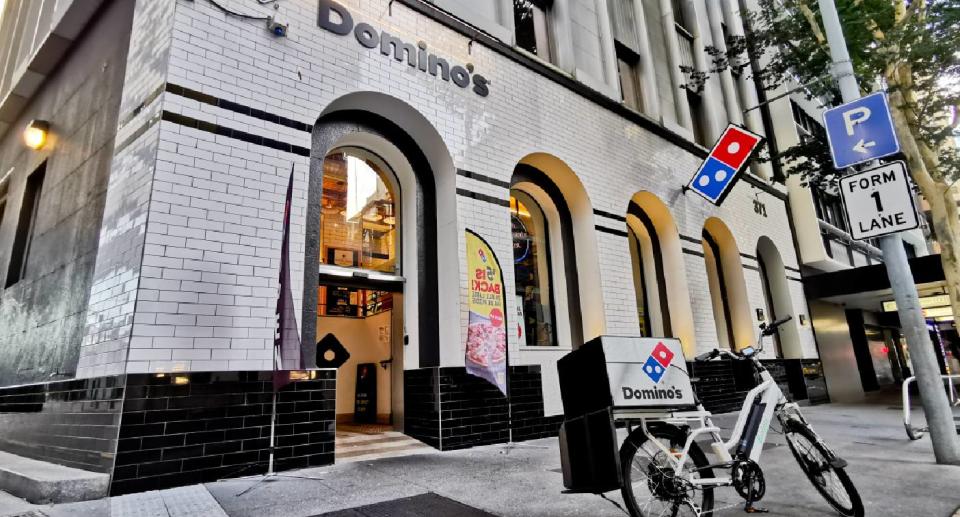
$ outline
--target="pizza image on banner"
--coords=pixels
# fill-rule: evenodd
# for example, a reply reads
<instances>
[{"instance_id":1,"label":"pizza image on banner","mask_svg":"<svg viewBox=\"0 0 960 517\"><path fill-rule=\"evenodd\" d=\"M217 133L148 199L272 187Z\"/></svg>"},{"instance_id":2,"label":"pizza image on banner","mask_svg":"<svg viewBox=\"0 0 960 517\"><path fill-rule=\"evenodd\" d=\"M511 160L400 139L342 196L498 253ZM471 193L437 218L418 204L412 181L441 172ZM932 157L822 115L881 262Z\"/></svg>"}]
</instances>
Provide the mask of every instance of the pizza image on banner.
<instances>
[{"instance_id":1,"label":"pizza image on banner","mask_svg":"<svg viewBox=\"0 0 960 517\"><path fill-rule=\"evenodd\" d=\"M506 395L506 377L507 355L506 323L504 317L504 290L500 266L493 252L482 238L467 229L466 239L469 320L465 351L465 365L468 373L483 378L495 385Z\"/></svg>"}]
</instances>

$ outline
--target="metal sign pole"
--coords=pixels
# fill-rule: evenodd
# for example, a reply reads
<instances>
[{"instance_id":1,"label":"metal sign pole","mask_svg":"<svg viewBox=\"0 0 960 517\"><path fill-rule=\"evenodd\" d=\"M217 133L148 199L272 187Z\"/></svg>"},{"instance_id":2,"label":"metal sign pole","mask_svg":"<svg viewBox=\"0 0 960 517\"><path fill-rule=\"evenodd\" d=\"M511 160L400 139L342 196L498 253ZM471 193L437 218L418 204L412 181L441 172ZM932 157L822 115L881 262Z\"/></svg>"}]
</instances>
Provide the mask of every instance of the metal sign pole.
<instances>
[{"instance_id":1,"label":"metal sign pole","mask_svg":"<svg viewBox=\"0 0 960 517\"><path fill-rule=\"evenodd\" d=\"M960 449L950 407L942 383L939 368L920 305L917 292L901 237L897 233L880 238L884 262L894 295L902 328L909 347L928 424L937 463L960 464ZM846 45L839 17L833 0L819 0L819 5L830 50L834 74L837 78L844 103L860 99L860 92Z\"/></svg>"}]
</instances>

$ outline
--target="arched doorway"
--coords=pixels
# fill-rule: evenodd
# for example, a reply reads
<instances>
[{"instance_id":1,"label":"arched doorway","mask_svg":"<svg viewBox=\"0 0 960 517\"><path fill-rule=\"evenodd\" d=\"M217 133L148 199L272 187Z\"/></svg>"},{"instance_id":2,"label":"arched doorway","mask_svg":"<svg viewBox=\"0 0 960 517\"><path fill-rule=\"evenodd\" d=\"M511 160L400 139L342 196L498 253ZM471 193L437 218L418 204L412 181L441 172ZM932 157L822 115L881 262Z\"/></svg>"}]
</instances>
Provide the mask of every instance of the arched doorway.
<instances>
[{"instance_id":1,"label":"arched doorway","mask_svg":"<svg viewBox=\"0 0 960 517\"><path fill-rule=\"evenodd\" d=\"M401 101L379 93L359 92L334 101L314 125L306 223L303 312L304 355L308 366L337 368L337 461L354 452L341 444L341 428L363 424L372 432L404 430L404 371L441 365L441 340L459 340L459 303L439 303L439 290L459 288L456 225L455 170L440 136L418 112ZM334 336L347 354L323 354L331 341L326 336Z\"/></svg>"},{"instance_id":2,"label":"arched doorway","mask_svg":"<svg viewBox=\"0 0 960 517\"><path fill-rule=\"evenodd\" d=\"M626 219L629 238L635 292L638 311L638 320L641 335L675 337L680 339L687 354L693 356L695 349L692 314L687 286L682 248L677 227L666 205L652 193L645 191L634 194L628 207Z\"/></svg>"},{"instance_id":3,"label":"arched doorway","mask_svg":"<svg viewBox=\"0 0 960 517\"><path fill-rule=\"evenodd\" d=\"M719 346L736 350L751 345L755 339L740 254L734 238L728 227L719 218L711 217L705 222L702 234L702 244Z\"/></svg>"},{"instance_id":4,"label":"arched doorway","mask_svg":"<svg viewBox=\"0 0 960 517\"><path fill-rule=\"evenodd\" d=\"M756 252L764 293L766 320L771 321L795 315L784 265L780 254L775 245L769 238L764 236L758 240ZM797 359L802 357L799 334L797 328L797 322L792 321L780 327L778 333L773 335L776 357L780 358Z\"/></svg>"}]
</instances>

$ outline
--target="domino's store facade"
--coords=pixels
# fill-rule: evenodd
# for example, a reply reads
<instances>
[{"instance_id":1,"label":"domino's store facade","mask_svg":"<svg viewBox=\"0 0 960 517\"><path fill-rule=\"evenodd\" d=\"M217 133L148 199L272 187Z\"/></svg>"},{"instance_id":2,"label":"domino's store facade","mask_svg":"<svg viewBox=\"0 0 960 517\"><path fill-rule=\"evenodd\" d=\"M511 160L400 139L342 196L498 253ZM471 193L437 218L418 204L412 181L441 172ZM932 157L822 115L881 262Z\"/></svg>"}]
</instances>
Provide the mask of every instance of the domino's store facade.
<instances>
[{"instance_id":1,"label":"domino's store facade","mask_svg":"<svg viewBox=\"0 0 960 517\"><path fill-rule=\"evenodd\" d=\"M129 41L114 82L116 133L101 171L104 193L80 329L65 340L67 381L21 370L5 372L0 396L31 396L34 411L14 417L0 411L0 427L21 438L0 443L3 450L110 473L113 494L208 480L265 465L280 265L288 260L304 364L280 394L278 454L280 469L334 463L337 432L395 430L442 450L556 435L562 414L556 360L597 335L678 337L688 359L707 349L752 345L759 322L794 315L765 352L794 396L813 399L825 395L802 381L819 367L783 188L768 166L750 168L718 207L683 189L708 152L700 142L713 142L732 119L716 78L707 81L692 123L690 97L672 90L673 72L660 65L636 77L635 106L616 51L625 38L605 6L596 13L579 1L569 13L535 1L527 16L502 1L466 8L450 2L289 0L272 7L234 1L177 0L102 7L89 21L84 38L103 38L118 26ZM466 370L469 280L466 232L478 234L502 266L508 395ZM52 400L63 391L97 406L96 426L105 437L92 445L79 435L66 453L37 445L38 428L67 419ZM732 409L746 389L731 365L721 362L702 371L701 397L716 410ZM50 118L52 135L65 124L40 101L25 106L18 120ZM280 257L285 193L293 171L289 256ZM218 6L284 22L285 38L264 30L263 22L229 15ZM67 136L28 159L54 166ZM688 2L699 23L708 24L703 2ZM58 94L54 74L34 97ZM546 16L552 40L546 47L540 15ZM7 131L2 149L14 148L18 135ZM54 369L40 360L36 372Z\"/></svg>"}]
</instances>

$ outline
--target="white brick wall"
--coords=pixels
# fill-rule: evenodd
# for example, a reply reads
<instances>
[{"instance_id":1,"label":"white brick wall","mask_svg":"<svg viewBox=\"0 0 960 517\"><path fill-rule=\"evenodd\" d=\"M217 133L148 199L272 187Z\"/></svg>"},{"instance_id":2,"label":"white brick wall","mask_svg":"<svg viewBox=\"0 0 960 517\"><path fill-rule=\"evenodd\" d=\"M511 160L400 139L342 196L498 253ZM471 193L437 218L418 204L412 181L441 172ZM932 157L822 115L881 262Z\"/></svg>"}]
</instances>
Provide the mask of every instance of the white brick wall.
<instances>
[{"instance_id":1,"label":"white brick wall","mask_svg":"<svg viewBox=\"0 0 960 517\"><path fill-rule=\"evenodd\" d=\"M760 236L772 238L787 266L798 266L783 202L741 181L719 209L681 190L699 163L698 157L477 43L467 52L468 39L394 2L389 16L386 1L345 1L356 22L367 22L411 42L426 40L431 51L456 63L471 63L492 82L486 99L360 46L352 36L337 36L318 28L315 1L289 0L279 4L279 16L290 21L289 38L272 38L261 23L228 17L205 2L179 1L169 19L173 25L166 81L311 125L331 102L355 91L383 91L421 113L438 133L457 167L509 182L516 163L531 153L547 153L560 159L574 171L585 189L592 208L623 215L633 194L647 189L670 207L680 233L698 240L706 217L717 216L731 228L741 252L753 255ZM155 169L148 212L133 211L144 234L142 270L102 282L102 291L140 278L135 317L129 321L130 351L128 371L167 369L269 369L277 292L283 197L291 166L295 166L291 259L294 294L299 316L302 292L308 158L164 121L148 131L158 141L154 165L117 161L115 175ZM578 251L595 247L599 278L580 277L581 290L601 290L604 333L637 334L636 313L626 238L596 230L593 243L577 243ZM457 246L463 272L463 229L470 228L487 239L505 266L506 293L514 292L509 214L506 207L458 196L456 218L460 235ZM310 134L168 93L162 96L164 110L299 146L310 147ZM717 342L702 258L684 253L698 349L712 348ZM458 175L456 187L506 200L507 189ZM443 365L463 365L462 344L458 336L441 336ZM551 363L561 353L520 350L511 336L512 361ZM745 270L751 308L764 306L757 273ZM223 2L235 11L272 13L273 9L235 0ZM625 223L590 214L592 224L625 231ZM791 281L795 312L806 312L801 285ZM466 278L461 274L459 300L462 326L466 321ZM813 333L800 329L804 350L814 355ZM766 203L768 218L753 213L755 197ZM514 299L507 296L508 315L514 314ZM98 337L89 343L112 343L114 338ZM111 301L132 304L128 291L123 297ZM112 308L98 305L97 318ZM682 246L700 251L695 244L684 241ZM131 84L149 79L129 77Z\"/></svg>"}]
</instances>

